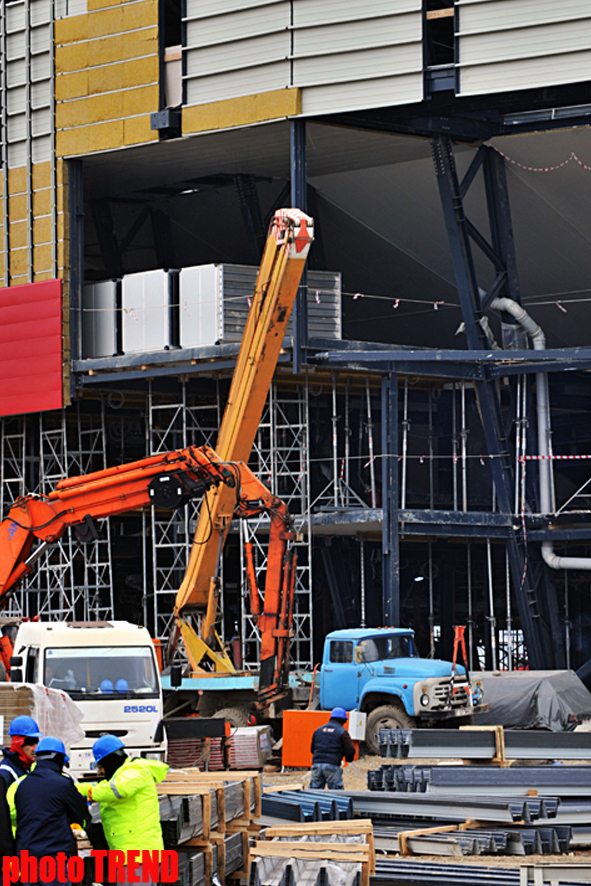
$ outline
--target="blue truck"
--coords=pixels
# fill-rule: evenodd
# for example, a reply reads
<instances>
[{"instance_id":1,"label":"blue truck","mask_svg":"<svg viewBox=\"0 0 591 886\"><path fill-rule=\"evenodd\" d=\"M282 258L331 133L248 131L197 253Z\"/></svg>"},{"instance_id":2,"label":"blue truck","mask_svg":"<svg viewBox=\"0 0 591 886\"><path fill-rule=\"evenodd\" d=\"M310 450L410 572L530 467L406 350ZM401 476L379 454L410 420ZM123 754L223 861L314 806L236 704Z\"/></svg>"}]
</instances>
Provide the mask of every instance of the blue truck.
<instances>
[{"instance_id":1,"label":"blue truck","mask_svg":"<svg viewBox=\"0 0 591 886\"><path fill-rule=\"evenodd\" d=\"M282 707L308 707L312 697L313 706L328 711L337 705L367 713L366 746L371 753L378 753L377 735L380 728L412 728L417 726L469 724L474 713L488 709L488 705L482 704L482 686L477 680L469 681L464 668L458 664L452 681L452 662L420 658L412 630L400 628L366 628L333 631L326 636L321 667L318 674L298 671L290 673L288 694ZM170 702L175 709L190 707L204 716L223 717L234 726L245 726L257 697L258 674L205 674L171 685L169 676L162 676L164 690L176 690ZM272 705L265 719L279 723L281 707Z\"/></svg>"},{"instance_id":2,"label":"blue truck","mask_svg":"<svg viewBox=\"0 0 591 886\"><path fill-rule=\"evenodd\" d=\"M400 628L365 628L333 631L326 636L320 675L319 697L320 707L328 710L337 705L349 710L356 709L367 714L366 744L371 752L378 753L377 733L382 728L408 728L450 721L449 725L469 724L474 713L488 709L482 702L482 684L478 681L470 681L463 666L457 665L452 681L452 662L421 658L416 647L412 630Z\"/></svg>"}]
</instances>

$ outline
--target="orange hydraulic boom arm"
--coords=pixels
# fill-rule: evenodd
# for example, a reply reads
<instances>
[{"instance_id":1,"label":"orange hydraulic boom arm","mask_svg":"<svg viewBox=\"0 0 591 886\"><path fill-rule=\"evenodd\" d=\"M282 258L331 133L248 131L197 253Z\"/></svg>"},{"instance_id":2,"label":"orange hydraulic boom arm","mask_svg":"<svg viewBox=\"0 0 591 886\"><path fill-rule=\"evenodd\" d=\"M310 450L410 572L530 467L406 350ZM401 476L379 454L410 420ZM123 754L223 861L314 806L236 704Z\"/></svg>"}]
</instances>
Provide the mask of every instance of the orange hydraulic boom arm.
<instances>
[{"instance_id":1,"label":"orange hydraulic boom arm","mask_svg":"<svg viewBox=\"0 0 591 886\"><path fill-rule=\"evenodd\" d=\"M298 209L281 209L276 212L271 223L224 413L215 448L221 458L228 461L248 462L277 364L308 253L314 238L314 220ZM217 605L220 589L216 570L235 508L231 492L225 485L210 489L200 513L185 575L175 601L178 628L182 634L188 656L194 671L198 672L201 659L206 654L217 671L235 671L214 628L218 615ZM203 611L198 638L187 616L194 610ZM280 659L290 640L277 637L277 655ZM274 658L262 636L261 659ZM251 593L251 613L256 616L257 602ZM263 612L259 620L260 628L267 617ZM267 578L274 567L268 562ZM248 569L255 573L251 558Z\"/></svg>"},{"instance_id":2,"label":"orange hydraulic boom arm","mask_svg":"<svg viewBox=\"0 0 591 886\"><path fill-rule=\"evenodd\" d=\"M271 519L267 574L263 608L257 619L262 633L261 658L265 665L260 683L259 696L262 704L274 697L277 687L282 685L288 663L288 640L293 601L293 581L294 561L289 542L294 538L291 519L284 504L241 462L223 462L210 447L202 446L162 453L131 463L60 481L48 496L26 495L14 502L6 518L0 524L0 610L7 602L11 593L46 546L59 540L69 526L78 527L86 539L93 533L93 520L151 505L170 509L182 506L191 498L202 497L211 488L222 486L232 491L235 515L243 519L267 512ZM31 553L35 539L44 543Z\"/></svg>"}]
</instances>

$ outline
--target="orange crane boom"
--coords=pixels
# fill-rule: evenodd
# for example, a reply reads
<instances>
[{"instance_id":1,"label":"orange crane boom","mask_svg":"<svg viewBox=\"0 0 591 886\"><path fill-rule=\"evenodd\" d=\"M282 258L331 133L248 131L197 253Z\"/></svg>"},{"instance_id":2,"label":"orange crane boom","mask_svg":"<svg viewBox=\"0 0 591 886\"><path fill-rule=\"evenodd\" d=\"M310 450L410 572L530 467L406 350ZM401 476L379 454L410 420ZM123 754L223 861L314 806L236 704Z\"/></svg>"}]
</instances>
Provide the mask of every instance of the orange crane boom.
<instances>
[{"instance_id":1,"label":"orange crane boom","mask_svg":"<svg viewBox=\"0 0 591 886\"><path fill-rule=\"evenodd\" d=\"M297 209L283 209L276 212L270 226L253 297L215 449L220 457L228 461L248 462L281 350L306 260L313 238L313 219ZM225 485L208 490L205 506L201 508L186 572L175 602L175 611L188 656L194 671L198 671L201 658L206 653L218 671L233 672L234 668L215 630L218 613L218 601L221 590L218 573L221 555L234 510L233 494ZM198 643L186 615L195 610L201 613L200 639ZM261 647L261 667L266 668L265 661L274 657L273 650ZM260 613L259 628L270 615ZM274 569L269 562L266 576Z\"/></svg>"}]
</instances>

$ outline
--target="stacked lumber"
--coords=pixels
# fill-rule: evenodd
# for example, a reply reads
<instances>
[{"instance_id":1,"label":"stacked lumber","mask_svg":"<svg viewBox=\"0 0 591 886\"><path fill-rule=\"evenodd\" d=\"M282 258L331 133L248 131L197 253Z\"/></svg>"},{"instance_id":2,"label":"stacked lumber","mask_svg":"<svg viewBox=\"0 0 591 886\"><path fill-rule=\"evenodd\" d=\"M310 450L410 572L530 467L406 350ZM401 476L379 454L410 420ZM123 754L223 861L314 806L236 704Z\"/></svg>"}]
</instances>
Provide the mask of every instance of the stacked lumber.
<instances>
[{"instance_id":1,"label":"stacked lumber","mask_svg":"<svg viewBox=\"0 0 591 886\"><path fill-rule=\"evenodd\" d=\"M317 884L324 883L328 886L369 886L370 876L375 871L375 851L372 822L368 820L356 820L283 825L265 828L264 841L256 841L249 854L249 883L253 886L278 886L286 882Z\"/></svg>"}]
</instances>

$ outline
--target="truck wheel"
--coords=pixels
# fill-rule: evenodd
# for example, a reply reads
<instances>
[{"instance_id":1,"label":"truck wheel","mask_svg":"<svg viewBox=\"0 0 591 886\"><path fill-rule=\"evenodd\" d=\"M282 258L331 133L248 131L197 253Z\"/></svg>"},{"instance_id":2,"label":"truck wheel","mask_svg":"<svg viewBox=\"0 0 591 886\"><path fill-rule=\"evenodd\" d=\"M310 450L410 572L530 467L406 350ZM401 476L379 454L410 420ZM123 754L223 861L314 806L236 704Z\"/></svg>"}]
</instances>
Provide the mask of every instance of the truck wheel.
<instances>
[{"instance_id":1,"label":"truck wheel","mask_svg":"<svg viewBox=\"0 0 591 886\"><path fill-rule=\"evenodd\" d=\"M378 733L380 729L388 728L393 729L405 729L414 728L416 725L412 718L407 715L405 711L396 706L387 705L383 705L376 708L369 713L366 724L366 738L365 742L368 749L372 754L379 755Z\"/></svg>"},{"instance_id":2,"label":"truck wheel","mask_svg":"<svg viewBox=\"0 0 591 886\"><path fill-rule=\"evenodd\" d=\"M234 707L224 708L214 713L214 718L218 718L226 720L230 724L232 728L239 728L248 726L249 712L246 707L238 705Z\"/></svg>"}]
</instances>

